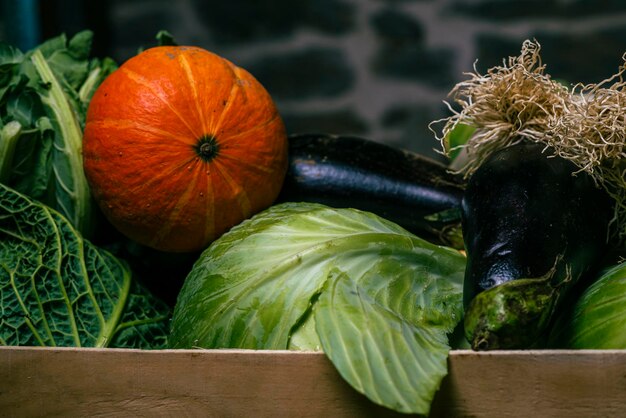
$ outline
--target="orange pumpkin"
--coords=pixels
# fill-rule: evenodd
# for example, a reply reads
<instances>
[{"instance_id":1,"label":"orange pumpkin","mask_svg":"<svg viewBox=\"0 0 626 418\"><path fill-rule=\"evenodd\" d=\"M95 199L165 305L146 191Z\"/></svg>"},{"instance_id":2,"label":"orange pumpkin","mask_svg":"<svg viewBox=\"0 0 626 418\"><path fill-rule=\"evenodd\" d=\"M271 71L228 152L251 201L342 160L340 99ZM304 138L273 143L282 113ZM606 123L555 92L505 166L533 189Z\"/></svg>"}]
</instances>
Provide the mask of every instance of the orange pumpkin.
<instances>
[{"instance_id":1,"label":"orange pumpkin","mask_svg":"<svg viewBox=\"0 0 626 418\"><path fill-rule=\"evenodd\" d=\"M83 154L85 172L95 198L108 220L125 235L140 243L162 251L182 252L200 250L231 227L272 204L280 191L287 167L287 139L283 122L269 94L252 75L223 58L201 48L164 46L148 49L127 61L100 85L89 104L84 133Z\"/></svg>"}]
</instances>

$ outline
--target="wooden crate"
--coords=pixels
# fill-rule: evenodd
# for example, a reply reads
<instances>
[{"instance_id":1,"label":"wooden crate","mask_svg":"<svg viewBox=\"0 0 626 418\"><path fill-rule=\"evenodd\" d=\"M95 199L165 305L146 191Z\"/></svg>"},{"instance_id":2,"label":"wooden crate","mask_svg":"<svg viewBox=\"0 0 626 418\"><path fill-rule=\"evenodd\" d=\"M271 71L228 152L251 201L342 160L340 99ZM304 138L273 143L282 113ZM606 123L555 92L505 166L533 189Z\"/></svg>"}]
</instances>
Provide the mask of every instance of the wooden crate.
<instances>
[{"instance_id":1,"label":"wooden crate","mask_svg":"<svg viewBox=\"0 0 626 418\"><path fill-rule=\"evenodd\" d=\"M345 383L323 353L276 351L228 350L166 350L152 351L103 349L0 347L0 417L60 416L65 417L158 417L163 416L186 417L407 417L373 404ZM626 415L626 351L537 351L488 352L454 351L449 358L449 373L435 399L431 416L438 417L617 417Z\"/></svg>"}]
</instances>

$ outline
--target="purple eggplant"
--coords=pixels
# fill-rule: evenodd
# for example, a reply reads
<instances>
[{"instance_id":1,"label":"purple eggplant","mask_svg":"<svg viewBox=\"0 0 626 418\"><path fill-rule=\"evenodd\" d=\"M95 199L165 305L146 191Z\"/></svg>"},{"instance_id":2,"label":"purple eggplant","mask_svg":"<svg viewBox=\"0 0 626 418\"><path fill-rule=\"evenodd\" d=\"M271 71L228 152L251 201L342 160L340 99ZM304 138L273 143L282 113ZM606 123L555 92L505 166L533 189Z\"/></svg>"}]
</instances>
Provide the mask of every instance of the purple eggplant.
<instances>
[{"instance_id":1,"label":"purple eggplant","mask_svg":"<svg viewBox=\"0 0 626 418\"><path fill-rule=\"evenodd\" d=\"M614 201L587 173L581 171L570 161L554 155L545 145L527 142L520 143L498 150L485 160L469 179L462 202L462 230L468 258L464 285L465 333L472 347L478 350L527 348L540 346L560 302L573 285L600 266L601 261L607 250L609 223L612 217Z\"/></svg>"},{"instance_id":2,"label":"purple eggplant","mask_svg":"<svg viewBox=\"0 0 626 418\"><path fill-rule=\"evenodd\" d=\"M451 245L462 246L460 234L460 206L463 195L464 180L459 176L450 173L444 164L425 156L359 137L322 134L302 134L289 136L289 165L283 188L277 201L299 201L319 203L334 207L350 207L371 212L396 223L423 238Z\"/></svg>"}]
</instances>

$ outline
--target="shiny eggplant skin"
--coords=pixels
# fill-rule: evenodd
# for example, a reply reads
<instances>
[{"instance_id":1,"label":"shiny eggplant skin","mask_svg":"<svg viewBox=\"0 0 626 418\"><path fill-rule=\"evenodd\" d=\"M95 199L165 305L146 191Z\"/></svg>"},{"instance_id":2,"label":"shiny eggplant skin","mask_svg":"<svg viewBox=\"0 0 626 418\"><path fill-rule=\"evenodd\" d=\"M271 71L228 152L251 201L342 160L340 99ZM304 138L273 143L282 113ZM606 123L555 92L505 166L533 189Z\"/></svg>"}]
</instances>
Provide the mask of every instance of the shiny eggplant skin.
<instances>
[{"instance_id":1,"label":"shiny eggplant skin","mask_svg":"<svg viewBox=\"0 0 626 418\"><path fill-rule=\"evenodd\" d=\"M474 349L503 349L526 348L537 345L562 297L579 279L598 267L607 249L608 226L613 213L613 201L604 190L600 189L589 175L579 171L572 162L550 154L543 145L524 142L498 151L486 160L469 179L462 203L462 229L468 258L464 284L465 325L467 337Z\"/></svg>"},{"instance_id":2,"label":"shiny eggplant skin","mask_svg":"<svg viewBox=\"0 0 626 418\"><path fill-rule=\"evenodd\" d=\"M289 136L289 164L283 188L278 201L299 201L320 203L339 208L349 207L371 212L396 223L423 238L448 243L453 234L446 235L447 231L456 227L458 234L457 246L460 241L460 205L463 194L464 181L458 176L451 174L445 165L425 156L359 137L322 134L302 134Z\"/></svg>"}]
</instances>

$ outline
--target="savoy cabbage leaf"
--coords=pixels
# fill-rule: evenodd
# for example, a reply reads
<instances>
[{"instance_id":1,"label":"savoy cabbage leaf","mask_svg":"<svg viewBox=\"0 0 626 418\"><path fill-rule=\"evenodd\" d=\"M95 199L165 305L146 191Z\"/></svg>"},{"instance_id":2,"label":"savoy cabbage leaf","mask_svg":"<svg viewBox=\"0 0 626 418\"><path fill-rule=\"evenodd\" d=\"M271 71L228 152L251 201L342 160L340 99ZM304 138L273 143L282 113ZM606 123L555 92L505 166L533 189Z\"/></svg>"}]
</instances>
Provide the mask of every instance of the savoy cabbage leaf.
<instances>
[{"instance_id":1,"label":"savoy cabbage leaf","mask_svg":"<svg viewBox=\"0 0 626 418\"><path fill-rule=\"evenodd\" d=\"M107 252L84 240L68 220L58 212L0 183L0 308L0 345L104 347L162 348L166 346L170 308L153 296L134 279L126 264Z\"/></svg>"}]
</instances>

